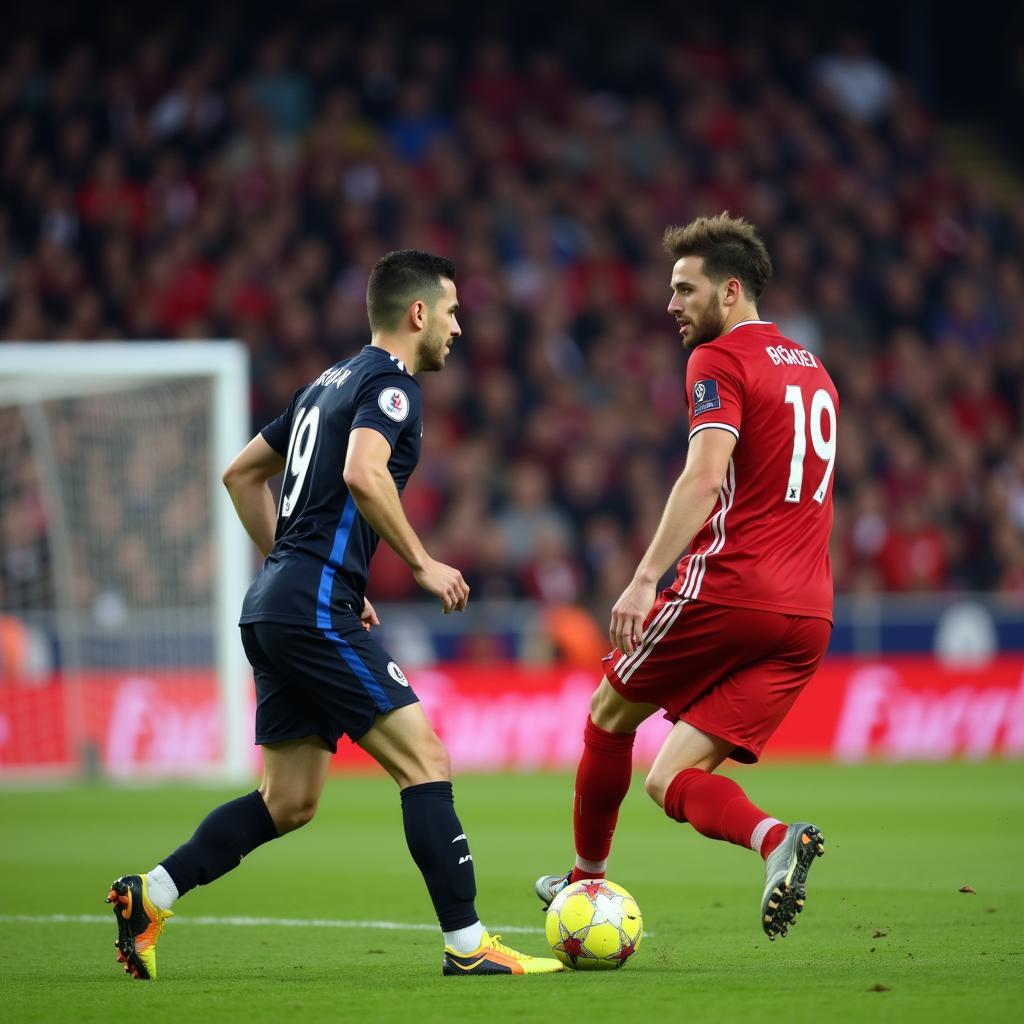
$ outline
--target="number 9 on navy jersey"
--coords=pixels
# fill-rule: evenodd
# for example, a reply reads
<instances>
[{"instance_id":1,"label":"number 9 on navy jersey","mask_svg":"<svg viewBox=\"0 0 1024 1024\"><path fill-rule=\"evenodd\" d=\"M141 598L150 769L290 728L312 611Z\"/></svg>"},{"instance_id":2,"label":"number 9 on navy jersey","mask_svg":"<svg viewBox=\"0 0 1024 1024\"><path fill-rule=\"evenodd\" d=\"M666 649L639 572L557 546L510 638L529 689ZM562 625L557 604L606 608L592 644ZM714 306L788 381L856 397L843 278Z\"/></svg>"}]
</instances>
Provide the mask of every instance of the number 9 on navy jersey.
<instances>
[{"instance_id":1,"label":"number 9 on navy jersey","mask_svg":"<svg viewBox=\"0 0 1024 1024\"><path fill-rule=\"evenodd\" d=\"M420 387L404 365L381 348L366 345L358 355L330 368L295 394L287 410L261 431L264 440L285 459L273 549L247 592L240 619L245 646L256 675L258 700L257 742L267 742L316 733L333 745L341 732L361 735L376 714L417 700L394 660L360 625L370 561L380 538L360 514L342 476L351 430L370 428L385 436L392 450L387 467L400 494L418 462L422 430Z\"/></svg>"}]
</instances>

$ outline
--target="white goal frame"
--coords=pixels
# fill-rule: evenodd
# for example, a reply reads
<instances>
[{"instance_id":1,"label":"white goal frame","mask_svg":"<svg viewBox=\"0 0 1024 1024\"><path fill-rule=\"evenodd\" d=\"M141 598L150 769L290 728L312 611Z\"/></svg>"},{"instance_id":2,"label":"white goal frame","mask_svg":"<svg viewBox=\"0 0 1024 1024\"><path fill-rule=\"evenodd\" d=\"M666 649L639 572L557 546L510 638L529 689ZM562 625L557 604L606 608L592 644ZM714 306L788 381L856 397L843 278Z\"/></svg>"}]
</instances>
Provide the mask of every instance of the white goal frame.
<instances>
[{"instance_id":1,"label":"white goal frame","mask_svg":"<svg viewBox=\"0 0 1024 1024\"><path fill-rule=\"evenodd\" d=\"M0 344L0 404L29 405L49 400L151 385L167 379L205 378L213 382L210 415L210 491L215 565L213 591L215 668L220 694L222 722L222 778L235 782L252 776L252 740L248 711L252 677L238 636L237 621L244 595L252 576L252 546L220 481L223 470L250 439L249 354L241 342L230 340L188 342L156 341L114 343L102 342L24 342Z\"/></svg>"}]
</instances>

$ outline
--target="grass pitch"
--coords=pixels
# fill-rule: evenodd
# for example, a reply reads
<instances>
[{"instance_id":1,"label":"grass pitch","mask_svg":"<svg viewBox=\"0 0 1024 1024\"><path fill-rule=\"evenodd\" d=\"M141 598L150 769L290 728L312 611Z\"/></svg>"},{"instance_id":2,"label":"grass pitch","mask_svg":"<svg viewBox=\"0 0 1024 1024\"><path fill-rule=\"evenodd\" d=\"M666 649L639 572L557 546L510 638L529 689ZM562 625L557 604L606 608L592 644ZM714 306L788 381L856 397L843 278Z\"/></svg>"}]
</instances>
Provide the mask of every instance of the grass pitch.
<instances>
[{"instance_id":1,"label":"grass pitch","mask_svg":"<svg viewBox=\"0 0 1024 1024\"><path fill-rule=\"evenodd\" d=\"M123 872L146 870L187 836L206 810L235 793L194 787L25 789L0 791L0 1017L6 1022L112 1021L340 1021L493 1022L727 1020L826 1021L1017 1020L1024 993L1024 764L986 763L906 766L763 766L735 771L752 798L778 816L815 820L826 834L827 854L812 870L807 909L788 938L770 944L757 928L762 879L759 859L747 851L704 839L665 818L644 795L638 778L623 811L609 875L638 898L647 934L638 955L621 972L576 973L534 978L442 978L431 907L403 842L398 798L389 779L365 777L331 780L314 824L255 852L236 872L183 898L161 941L157 982L131 982L114 961L112 916L103 901L110 879ZM570 777L542 776L465 776L456 780L457 805L474 853L484 923L533 929L504 936L526 952L544 953L541 912L531 889L534 877L568 865ZM203 918L236 916L335 921L333 926L201 924ZM102 921L38 921L56 914L98 916ZM416 925L419 930L381 927L385 923Z\"/></svg>"}]
</instances>

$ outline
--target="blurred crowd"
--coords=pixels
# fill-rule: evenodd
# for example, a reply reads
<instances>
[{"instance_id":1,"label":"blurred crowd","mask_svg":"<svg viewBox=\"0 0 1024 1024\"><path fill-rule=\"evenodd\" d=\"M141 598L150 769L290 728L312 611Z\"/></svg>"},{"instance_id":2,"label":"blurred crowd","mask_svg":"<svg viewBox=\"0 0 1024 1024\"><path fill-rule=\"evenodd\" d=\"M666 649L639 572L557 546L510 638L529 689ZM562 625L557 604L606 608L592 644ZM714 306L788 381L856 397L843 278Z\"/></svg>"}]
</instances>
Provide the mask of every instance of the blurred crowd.
<instances>
[{"instance_id":1,"label":"blurred crowd","mask_svg":"<svg viewBox=\"0 0 1024 1024\"><path fill-rule=\"evenodd\" d=\"M410 31L383 17L354 28L329 21L312 28L299 16L264 32L243 23L139 28L129 49L86 40L53 51L27 37L9 41L0 68L0 335L3 339L240 338L252 353L254 427L278 415L296 388L368 341L363 294L368 270L385 251L415 246L455 260L463 333L443 373L424 377L426 431L420 468L406 491L404 506L434 556L461 567L477 596L521 596L608 609L646 546L686 449L685 357L666 311L670 265L659 244L665 226L726 209L758 225L776 264L760 313L825 360L838 385L842 407L833 560L837 590L865 592L969 588L1024 593L1024 196L996 199L983 180L959 175L937 138L935 118L901 76L872 55L870 41L850 31L821 39L797 25L692 19L685 34L639 21L594 41L520 47L482 28L455 44L444 32ZM370 585L375 599L416 598L410 573L382 549Z\"/></svg>"}]
</instances>

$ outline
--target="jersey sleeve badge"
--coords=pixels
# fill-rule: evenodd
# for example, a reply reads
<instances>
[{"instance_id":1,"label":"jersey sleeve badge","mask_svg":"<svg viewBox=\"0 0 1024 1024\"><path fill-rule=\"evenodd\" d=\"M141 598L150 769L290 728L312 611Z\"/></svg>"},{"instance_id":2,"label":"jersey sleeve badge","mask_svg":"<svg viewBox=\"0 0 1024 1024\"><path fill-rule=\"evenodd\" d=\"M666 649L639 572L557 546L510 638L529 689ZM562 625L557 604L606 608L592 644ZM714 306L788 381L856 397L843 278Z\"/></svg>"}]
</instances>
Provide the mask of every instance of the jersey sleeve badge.
<instances>
[{"instance_id":1,"label":"jersey sleeve badge","mask_svg":"<svg viewBox=\"0 0 1024 1024\"><path fill-rule=\"evenodd\" d=\"M378 404L383 413L391 419L397 422L405 421L409 413L409 400L405 392L398 388L386 388L379 394Z\"/></svg>"},{"instance_id":2,"label":"jersey sleeve badge","mask_svg":"<svg viewBox=\"0 0 1024 1024\"><path fill-rule=\"evenodd\" d=\"M693 416L695 417L709 411L721 408L718 385L716 380L702 380L694 383L693 388Z\"/></svg>"}]
</instances>

